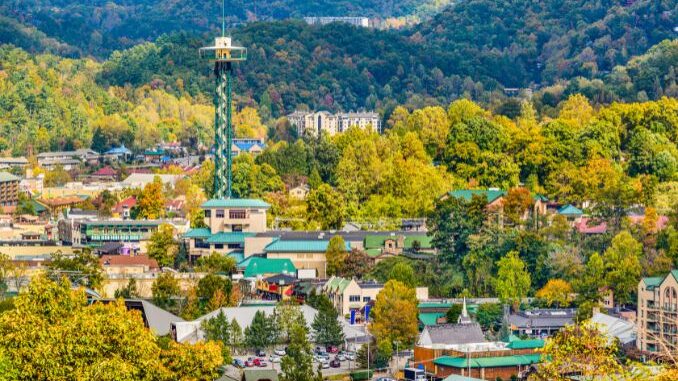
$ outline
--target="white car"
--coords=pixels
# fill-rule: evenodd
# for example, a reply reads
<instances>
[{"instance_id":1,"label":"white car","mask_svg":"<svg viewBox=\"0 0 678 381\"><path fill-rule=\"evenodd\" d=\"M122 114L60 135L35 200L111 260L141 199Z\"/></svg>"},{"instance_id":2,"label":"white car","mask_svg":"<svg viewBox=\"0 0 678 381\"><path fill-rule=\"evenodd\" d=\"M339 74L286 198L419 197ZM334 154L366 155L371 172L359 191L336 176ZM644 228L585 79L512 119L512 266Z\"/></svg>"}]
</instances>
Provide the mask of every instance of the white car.
<instances>
[{"instance_id":1,"label":"white car","mask_svg":"<svg viewBox=\"0 0 678 381\"><path fill-rule=\"evenodd\" d=\"M283 349L275 349L274 352L275 355L280 356L284 356L286 355L286 351Z\"/></svg>"},{"instance_id":2,"label":"white car","mask_svg":"<svg viewBox=\"0 0 678 381\"><path fill-rule=\"evenodd\" d=\"M345 356L348 360L355 361L356 359L356 354L352 352L349 352L345 354Z\"/></svg>"},{"instance_id":3,"label":"white car","mask_svg":"<svg viewBox=\"0 0 678 381\"><path fill-rule=\"evenodd\" d=\"M281 358L280 357L276 355L273 355L269 357L269 361L272 363L279 363L281 362Z\"/></svg>"},{"instance_id":4,"label":"white car","mask_svg":"<svg viewBox=\"0 0 678 381\"><path fill-rule=\"evenodd\" d=\"M326 360L323 360L321 363L321 365L323 369L327 369L330 368L330 362Z\"/></svg>"},{"instance_id":5,"label":"white car","mask_svg":"<svg viewBox=\"0 0 678 381\"><path fill-rule=\"evenodd\" d=\"M344 354L338 354L336 357L337 360L342 361L346 361L347 358L346 357Z\"/></svg>"}]
</instances>

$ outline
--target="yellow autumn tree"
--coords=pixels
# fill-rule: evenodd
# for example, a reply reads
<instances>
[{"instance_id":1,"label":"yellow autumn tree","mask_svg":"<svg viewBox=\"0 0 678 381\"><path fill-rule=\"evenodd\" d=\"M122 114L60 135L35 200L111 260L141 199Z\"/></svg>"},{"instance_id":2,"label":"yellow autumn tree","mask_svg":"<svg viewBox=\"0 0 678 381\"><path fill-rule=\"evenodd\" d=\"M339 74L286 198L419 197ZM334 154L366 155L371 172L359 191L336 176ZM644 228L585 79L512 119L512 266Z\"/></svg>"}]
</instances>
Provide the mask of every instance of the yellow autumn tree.
<instances>
[{"instance_id":1,"label":"yellow autumn tree","mask_svg":"<svg viewBox=\"0 0 678 381\"><path fill-rule=\"evenodd\" d=\"M417 305L416 295L414 289L408 287L400 281L394 280L390 280L384 286L384 288L378 295L371 315L373 320L370 326L370 331L376 338L378 342L388 341L392 343L396 341L405 345L409 345L413 343L418 334Z\"/></svg>"},{"instance_id":2,"label":"yellow autumn tree","mask_svg":"<svg viewBox=\"0 0 678 381\"><path fill-rule=\"evenodd\" d=\"M0 354L4 355L4 371L15 373L18 380L160 380L203 380L216 378L222 361L220 344L206 343L194 346L171 343L163 347L152 332L145 326L139 311L128 311L121 300L109 304L89 303L83 289L74 290L67 279L55 283L44 276L37 276L32 281L27 291L16 297L13 309L0 314Z\"/></svg>"},{"instance_id":3,"label":"yellow autumn tree","mask_svg":"<svg viewBox=\"0 0 678 381\"><path fill-rule=\"evenodd\" d=\"M562 279L550 279L544 287L537 291L536 297L545 301L548 306L565 307L569 306L573 299L573 290L571 285L566 281Z\"/></svg>"}]
</instances>

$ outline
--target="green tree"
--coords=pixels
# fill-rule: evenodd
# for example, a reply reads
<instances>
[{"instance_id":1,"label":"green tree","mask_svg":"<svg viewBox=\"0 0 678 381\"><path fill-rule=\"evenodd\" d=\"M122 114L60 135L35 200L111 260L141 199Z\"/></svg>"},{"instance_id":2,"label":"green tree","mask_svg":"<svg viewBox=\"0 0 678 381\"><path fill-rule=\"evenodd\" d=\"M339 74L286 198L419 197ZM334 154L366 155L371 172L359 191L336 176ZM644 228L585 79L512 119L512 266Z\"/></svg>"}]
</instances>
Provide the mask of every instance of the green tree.
<instances>
[{"instance_id":1,"label":"green tree","mask_svg":"<svg viewBox=\"0 0 678 381\"><path fill-rule=\"evenodd\" d=\"M291 336L291 331L296 325L305 324L305 321L303 315L299 306L290 302L281 302L276 305L274 310L275 328L279 342L286 344Z\"/></svg>"},{"instance_id":2,"label":"green tree","mask_svg":"<svg viewBox=\"0 0 678 381\"><path fill-rule=\"evenodd\" d=\"M622 231L613 238L611 245L605 252L603 256L603 261L605 265L606 277L606 283L613 289L616 302L623 303L631 302L631 297L637 287L641 274L640 256L642 255L642 244L634 239L632 235L627 231Z\"/></svg>"},{"instance_id":3,"label":"green tree","mask_svg":"<svg viewBox=\"0 0 678 381\"><path fill-rule=\"evenodd\" d=\"M257 311L250 326L245 329L244 333L246 346L253 349L265 349L274 343L276 338L275 331L275 323L272 317L268 317L261 311Z\"/></svg>"},{"instance_id":4,"label":"green tree","mask_svg":"<svg viewBox=\"0 0 678 381\"><path fill-rule=\"evenodd\" d=\"M291 327L290 336L290 344L287 346L286 355L282 357L280 381L322 381L323 379L320 369L314 371L313 366L312 350L311 345L308 341L308 332L305 324L296 324Z\"/></svg>"},{"instance_id":5,"label":"green tree","mask_svg":"<svg viewBox=\"0 0 678 381\"><path fill-rule=\"evenodd\" d=\"M341 345L344 341L343 329L338 319L338 314L335 308L330 305L319 309L311 326L315 335L315 342L322 345Z\"/></svg>"},{"instance_id":6,"label":"green tree","mask_svg":"<svg viewBox=\"0 0 678 381\"><path fill-rule=\"evenodd\" d=\"M502 302L512 304L514 308L518 307L524 297L526 297L529 290L531 281L530 276L526 269L525 263L519 257L517 252L511 251L497 262L498 270L497 277L495 281L495 288L498 295Z\"/></svg>"},{"instance_id":7,"label":"green tree","mask_svg":"<svg viewBox=\"0 0 678 381\"><path fill-rule=\"evenodd\" d=\"M231 327L224 313L220 310L217 315L209 319L203 320L201 327L204 332L206 341L218 341L221 345L223 362L228 365L232 362L230 349L231 341Z\"/></svg>"},{"instance_id":8,"label":"green tree","mask_svg":"<svg viewBox=\"0 0 678 381\"><path fill-rule=\"evenodd\" d=\"M227 255L223 255L214 251L212 254L208 255L201 256L197 261L196 270L198 271L216 273L224 273L228 274L234 271L236 267L236 262L234 258Z\"/></svg>"},{"instance_id":9,"label":"green tree","mask_svg":"<svg viewBox=\"0 0 678 381\"><path fill-rule=\"evenodd\" d=\"M219 293L221 293L222 302L215 305L210 306L215 309L229 304L230 297L233 290L233 286L231 280L223 276L213 273L209 273L198 281L197 290L197 296L204 301L210 301Z\"/></svg>"},{"instance_id":10,"label":"green tree","mask_svg":"<svg viewBox=\"0 0 678 381\"><path fill-rule=\"evenodd\" d=\"M147 248L148 254L149 257L156 260L160 266L169 267L174 264L179 248L178 242L174 238L174 229L172 225L167 224L163 224L159 226L157 231L152 234L149 240Z\"/></svg>"},{"instance_id":11,"label":"green tree","mask_svg":"<svg viewBox=\"0 0 678 381\"><path fill-rule=\"evenodd\" d=\"M167 308L175 305L175 299L180 296L181 292L178 279L170 272L164 272L157 276L151 287L152 291L153 303L162 308Z\"/></svg>"},{"instance_id":12,"label":"green tree","mask_svg":"<svg viewBox=\"0 0 678 381\"><path fill-rule=\"evenodd\" d=\"M323 230L338 229L342 228L345 215L345 211L343 198L341 194L333 189L328 184L323 184L311 190L306 199L308 219L318 222Z\"/></svg>"},{"instance_id":13,"label":"green tree","mask_svg":"<svg viewBox=\"0 0 678 381\"><path fill-rule=\"evenodd\" d=\"M92 253L90 249L83 249L74 253L74 255L66 255L59 251L52 254L50 263L47 266L50 277L54 279L59 279L64 276L68 277L73 283L94 289L98 289L102 286L104 278L103 271L98 257Z\"/></svg>"},{"instance_id":14,"label":"green tree","mask_svg":"<svg viewBox=\"0 0 678 381\"><path fill-rule=\"evenodd\" d=\"M115 290L114 295L115 298L130 299L134 299L139 297L139 293L137 287L136 280L132 277L128 282L128 284L123 288Z\"/></svg>"},{"instance_id":15,"label":"green tree","mask_svg":"<svg viewBox=\"0 0 678 381\"><path fill-rule=\"evenodd\" d=\"M411 288L415 287L417 282L415 275L414 270L411 265L406 262L398 262L391 270L389 276L389 280L396 280Z\"/></svg>"},{"instance_id":16,"label":"green tree","mask_svg":"<svg viewBox=\"0 0 678 381\"><path fill-rule=\"evenodd\" d=\"M347 255L346 249L346 245L343 238L339 235L336 235L331 238L329 242L325 253L327 264L327 275L329 276L341 274L344 268L345 262Z\"/></svg>"},{"instance_id":17,"label":"green tree","mask_svg":"<svg viewBox=\"0 0 678 381\"><path fill-rule=\"evenodd\" d=\"M462 312L462 305L458 304L453 304L448 310L446 313L446 318L448 323L457 323L458 319Z\"/></svg>"},{"instance_id":18,"label":"green tree","mask_svg":"<svg viewBox=\"0 0 678 381\"><path fill-rule=\"evenodd\" d=\"M372 259L364 251L354 248L353 248L344 259L343 265L339 275L343 277L361 279L372 270L374 264Z\"/></svg>"},{"instance_id":19,"label":"green tree","mask_svg":"<svg viewBox=\"0 0 678 381\"><path fill-rule=\"evenodd\" d=\"M230 324L230 330L229 334L231 347L236 350L242 346L244 342L244 337L243 332L238 322L233 318Z\"/></svg>"}]
</instances>

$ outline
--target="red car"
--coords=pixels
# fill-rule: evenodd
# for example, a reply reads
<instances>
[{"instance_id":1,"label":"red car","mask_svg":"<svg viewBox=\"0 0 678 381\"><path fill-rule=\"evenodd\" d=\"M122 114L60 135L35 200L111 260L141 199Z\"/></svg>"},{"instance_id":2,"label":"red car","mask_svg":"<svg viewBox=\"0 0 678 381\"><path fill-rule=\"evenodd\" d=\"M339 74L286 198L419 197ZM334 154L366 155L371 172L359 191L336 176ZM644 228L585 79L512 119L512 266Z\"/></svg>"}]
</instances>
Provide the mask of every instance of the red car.
<instances>
[{"instance_id":1,"label":"red car","mask_svg":"<svg viewBox=\"0 0 678 381\"><path fill-rule=\"evenodd\" d=\"M264 359L256 358L253 361L253 366L262 367L266 367L267 365L266 361Z\"/></svg>"},{"instance_id":2,"label":"red car","mask_svg":"<svg viewBox=\"0 0 678 381\"><path fill-rule=\"evenodd\" d=\"M245 362L245 366L247 367L251 367L255 366L254 360L252 358L248 358Z\"/></svg>"},{"instance_id":3,"label":"red car","mask_svg":"<svg viewBox=\"0 0 678 381\"><path fill-rule=\"evenodd\" d=\"M338 347L334 346L327 346L327 348L326 348L328 353L338 353L339 351Z\"/></svg>"}]
</instances>

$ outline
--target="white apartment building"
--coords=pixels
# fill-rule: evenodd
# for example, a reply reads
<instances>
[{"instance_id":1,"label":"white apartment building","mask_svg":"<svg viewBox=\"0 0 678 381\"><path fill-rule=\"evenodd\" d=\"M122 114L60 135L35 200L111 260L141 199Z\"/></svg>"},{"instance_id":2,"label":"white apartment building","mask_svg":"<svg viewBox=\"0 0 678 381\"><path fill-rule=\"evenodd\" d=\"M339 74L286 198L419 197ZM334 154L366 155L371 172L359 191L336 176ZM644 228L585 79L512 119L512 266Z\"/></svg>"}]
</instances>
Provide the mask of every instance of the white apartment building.
<instances>
[{"instance_id":1,"label":"white apartment building","mask_svg":"<svg viewBox=\"0 0 678 381\"><path fill-rule=\"evenodd\" d=\"M287 117L291 124L296 127L299 136L309 133L315 136L326 134L331 136L339 132L344 132L350 127L355 126L364 130L369 129L374 132L381 133L381 119L378 113L374 112L353 112L333 114L326 111L312 112L295 111L294 113L288 115Z\"/></svg>"},{"instance_id":2,"label":"white apartment building","mask_svg":"<svg viewBox=\"0 0 678 381\"><path fill-rule=\"evenodd\" d=\"M369 19L366 17L352 17L304 17L305 22L310 25L324 25L335 22L346 23L358 27L369 27Z\"/></svg>"}]
</instances>

